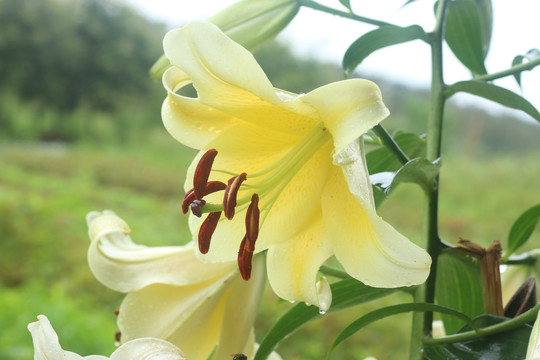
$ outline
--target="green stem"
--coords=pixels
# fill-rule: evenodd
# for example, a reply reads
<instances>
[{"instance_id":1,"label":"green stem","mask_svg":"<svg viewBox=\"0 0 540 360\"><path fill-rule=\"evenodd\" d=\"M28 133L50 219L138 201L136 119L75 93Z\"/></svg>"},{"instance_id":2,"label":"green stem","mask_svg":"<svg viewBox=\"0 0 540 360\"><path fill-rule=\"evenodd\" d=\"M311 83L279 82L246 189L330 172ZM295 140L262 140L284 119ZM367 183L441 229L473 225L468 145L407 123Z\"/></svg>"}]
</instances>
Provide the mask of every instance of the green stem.
<instances>
[{"instance_id":1,"label":"green stem","mask_svg":"<svg viewBox=\"0 0 540 360\"><path fill-rule=\"evenodd\" d=\"M323 274L335 277L341 279L348 279L351 277L344 271L330 266L324 265L320 266L320 270Z\"/></svg>"},{"instance_id":2,"label":"green stem","mask_svg":"<svg viewBox=\"0 0 540 360\"><path fill-rule=\"evenodd\" d=\"M432 71L432 78L430 98L430 110L427 127L427 157L429 161L434 161L441 157L442 125L445 99L444 92L445 85L443 78L443 56L442 51L443 33L447 8L450 0L441 0L437 9L435 27L430 36ZM432 258L431 270L426 283L418 287L415 297L416 302L434 303L436 273L438 257L442 247L438 232L438 176L434 186L427 195L424 215L423 244ZM417 360L424 358L421 351L423 344L423 338L432 332L433 313L417 313L413 315L413 322L409 358Z\"/></svg>"},{"instance_id":3,"label":"green stem","mask_svg":"<svg viewBox=\"0 0 540 360\"><path fill-rule=\"evenodd\" d=\"M535 307L517 317L480 329L477 331L469 331L448 336L441 338L428 338L424 339L424 344L429 346L466 341L489 335L507 331L531 322L535 320L540 309L540 302Z\"/></svg>"},{"instance_id":4,"label":"green stem","mask_svg":"<svg viewBox=\"0 0 540 360\"><path fill-rule=\"evenodd\" d=\"M527 71L532 69L540 64L540 57L539 57L525 63L513 66L506 70L490 74L483 75L475 77L474 80L485 81L489 81L520 73L524 71Z\"/></svg>"},{"instance_id":5,"label":"green stem","mask_svg":"<svg viewBox=\"0 0 540 360\"><path fill-rule=\"evenodd\" d=\"M388 132L382 125L378 124L373 129L373 130L383 143L396 157L403 165L407 163L410 159L408 157L399 146Z\"/></svg>"},{"instance_id":6,"label":"green stem","mask_svg":"<svg viewBox=\"0 0 540 360\"><path fill-rule=\"evenodd\" d=\"M308 0L295 0L299 5L317 10L342 17L369 24L381 27L384 26L396 26L392 24L387 22L386 22L357 15L349 12L342 11L332 8L325 6L314 1Z\"/></svg>"}]
</instances>

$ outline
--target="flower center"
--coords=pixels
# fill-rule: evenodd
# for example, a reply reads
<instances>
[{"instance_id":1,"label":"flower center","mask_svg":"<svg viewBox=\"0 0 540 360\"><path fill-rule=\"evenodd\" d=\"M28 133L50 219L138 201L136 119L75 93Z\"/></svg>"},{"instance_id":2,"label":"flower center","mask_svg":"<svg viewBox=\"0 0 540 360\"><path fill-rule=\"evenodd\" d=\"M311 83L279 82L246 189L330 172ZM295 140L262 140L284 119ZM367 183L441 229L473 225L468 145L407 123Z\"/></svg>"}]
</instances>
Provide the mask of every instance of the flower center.
<instances>
[{"instance_id":1,"label":"flower center","mask_svg":"<svg viewBox=\"0 0 540 360\"><path fill-rule=\"evenodd\" d=\"M239 174L225 170L211 168L218 152L214 149L208 150L201 158L196 168L194 176L194 188L187 192L182 203L182 209L185 215L190 208L194 215L200 217L204 213L210 213L202 224L199 233L199 249L203 254L208 252L212 235L218 225L222 211L227 219L231 220L236 214L245 212L246 224L246 234L241 243L238 256L238 261L240 272L245 280L249 280L251 269L251 259L255 249L255 243L259 231L271 209L285 188L299 171L325 143L331 140L331 136L321 122L316 126L281 158L270 166L254 173L243 173ZM202 198L207 195L224 189L223 203L219 204L207 202ZM232 175L227 184L219 181L208 181L212 170L216 172ZM264 199L263 204L259 210L259 199ZM242 189L242 196L237 195Z\"/></svg>"}]
</instances>

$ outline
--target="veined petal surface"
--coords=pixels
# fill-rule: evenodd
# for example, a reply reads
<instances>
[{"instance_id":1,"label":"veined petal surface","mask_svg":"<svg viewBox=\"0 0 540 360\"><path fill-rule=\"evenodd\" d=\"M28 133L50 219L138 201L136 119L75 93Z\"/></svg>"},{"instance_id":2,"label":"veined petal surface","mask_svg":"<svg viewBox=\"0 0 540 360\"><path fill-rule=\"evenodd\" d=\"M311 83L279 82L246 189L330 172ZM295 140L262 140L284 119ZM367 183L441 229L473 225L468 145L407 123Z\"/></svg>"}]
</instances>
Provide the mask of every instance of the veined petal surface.
<instances>
[{"instance_id":1,"label":"veined petal surface","mask_svg":"<svg viewBox=\"0 0 540 360\"><path fill-rule=\"evenodd\" d=\"M336 166L333 170L322 198L323 215L326 228L326 233L332 245L335 255L350 275L369 286L390 288L404 286L409 286L422 283L428 277L431 260L426 251L411 242L378 216L370 203L361 198L355 197L349 190L342 169Z\"/></svg>"},{"instance_id":2,"label":"veined petal surface","mask_svg":"<svg viewBox=\"0 0 540 360\"><path fill-rule=\"evenodd\" d=\"M333 254L332 249L325 236L325 230L320 208L319 207L305 223L305 228L287 241L271 247L268 252L267 257L269 282L276 294L282 298L291 301L303 301L320 307L319 294L316 284L319 267ZM323 306L320 310L329 310Z\"/></svg>"}]
</instances>

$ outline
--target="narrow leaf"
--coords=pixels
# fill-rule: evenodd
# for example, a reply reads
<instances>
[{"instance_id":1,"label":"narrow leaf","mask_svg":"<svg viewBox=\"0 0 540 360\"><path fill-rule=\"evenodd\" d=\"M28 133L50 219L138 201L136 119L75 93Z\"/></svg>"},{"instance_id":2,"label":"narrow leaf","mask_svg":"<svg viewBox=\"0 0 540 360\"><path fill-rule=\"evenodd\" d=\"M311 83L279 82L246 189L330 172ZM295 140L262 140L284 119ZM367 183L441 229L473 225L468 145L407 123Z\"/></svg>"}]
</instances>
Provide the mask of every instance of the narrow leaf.
<instances>
[{"instance_id":1,"label":"narrow leaf","mask_svg":"<svg viewBox=\"0 0 540 360\"><path fill-rule=\"evenodd\" d=\"M254 360L265 360L278 344L281 341L303 325L315 319L322 317L317 307L313 306L308 306L303 303L299 303L282 316L264 337L255 355ZM354 279L347 279L335 283L331 285L332 293L332 305L327 313L333 312L380 298L399 290L399 288L390 289L384 288L376 288L370 287Z\"/></svg>"},{"instance_id":2,"label":"narrow leaf","mask_svg":"<svg viewBox=\"0 0 540 360\"><path fill-rule=\"evenodd\" d=\"M474 0L456 0L449 3L445 31L445 39L452 51L461 62L464 65L475 74L486 74L486 70L484 64L484 35L482 15L478 6Z\"/></svg>"},{"instance_id":3,"label":"narrow leaf","mask_svg":"<svg viewBox=\"0 0 540 360\"><path fill-rule=\"evenodd\" d=\"M512 62L512 66L520 65L526 61L531 61L539 57L540 57L540 50L533 48L528 51L525 55L518 55L514 58ZM519 86L521 87L521 72L520 72L513 74Z\"/></svg>"},{"instance_id":4,"label":"narrow leaf","mask_svg":"<svg viewBox=\"0 0 540 360\"><path fill-rule=\"evenodd\" d=\"M455 251L449 249L443 251L438 258L436 284L436 299L438 304L455 309L470 317L478 316L484 312L480 270L479 263L464 255ZM441 316L447 334L453 334L459 330L463 325L463 321L454 317L447 316L443 314Z\"/></svg>"},{"instance_id":5,"label":"narrow leaf","mask_svg":"<svg viewBox=\"0 0 540 360\"><path fill-rule=\"evenodd\" d=\"M479 359L502 360L521 360L525 359L528 341L531 331L531 325L522 325L508 331L481 337L471 340L446 344L425 346L423 349L424 356L429 360L438 360L442 359L451 360L475 360ZM476 326L484 327L502 322L508 319L491 315L483 315L473 320ZM470 327L466 326L458 332L470 331Z\"/></svg>"},{"instance_id":6,"label":"narrow leaf","mask_svg":"<svg viewBox=\"0 0 540 360\"><path fill-rule=\"evenodd\" d=\"M350 4L350 0L339 0L339 1L343 6L347 8L347 9L351 14L353 13L352 8Z\"/></svg>"},{"instance_id":7,"label":"narrow leaf","mask_svg":"<svg viewBox=\"0 0 540 360\"><path fill-rule=\"evenodd\" d=\"M530 208L520 215L518 219L514 223L512 227L508 236L508 247L507 256L515 252L517 249L525 244L532 234L537 225L540 220L540 204L539 204Z\"/></svg>"},{"instance_id":8,"label":"narrow leaf","mask_svg":"<svg viewBox=\"0 0 540 360\"><path fill-rule=\"evenodd\" d=\"M457 311L447 307L429 303L405 303L386 307L373 311L359 318L353 322L342 331L334 341L329 351L328 355L342 342L367 325L373 322L389 316L412 311L421 312L438 312L454 316L464 321L472 326L474 325L471 318Z\"/></svg>"},{"instance_id":9,"label":"narrow leaf","mask_svg":"<svg viewBox=\"0 0 540 360\"><path fill-rule=\"evenodd\" d=\"M522 55L519 55L515 57L512 62L512 66L519 65L523 63L523 60L526 58ZM514 79L515 77L516 81L520 87L521 89L521 72L519 72L514 74Z\"/></svg>"},{"instance_id":10,"label":"narrow leaf","mask_svg":"<svg viewBox=\"0 0 540 360\"><path fill-rule=\"evenodd\" d=\"M470 80L472 81L466 81L458 82L452 85L446 90L445 94L448 98L459 92L464 92L479 96L498 103L507 107L523 111L537 120L540 121L540 114L536 108L529 102L521 96L507 89L485 82Z\"/></svg>"},{"instance_id":11,"label":"narrow leaf","mask_svg":"<svg viewBox=\"0 0 540 360\"><path fill-rule=\"evenodd\" d=\"M384 26L369 32L357 39L347 50L344 56L342 65L346 74L352 73L359 64L372 53L380 49L390 46L410 41L419 39L427 41L428 36L422 28L418 25L413 25L408 27L388 26Z\"/></svg>"}]
</instances>

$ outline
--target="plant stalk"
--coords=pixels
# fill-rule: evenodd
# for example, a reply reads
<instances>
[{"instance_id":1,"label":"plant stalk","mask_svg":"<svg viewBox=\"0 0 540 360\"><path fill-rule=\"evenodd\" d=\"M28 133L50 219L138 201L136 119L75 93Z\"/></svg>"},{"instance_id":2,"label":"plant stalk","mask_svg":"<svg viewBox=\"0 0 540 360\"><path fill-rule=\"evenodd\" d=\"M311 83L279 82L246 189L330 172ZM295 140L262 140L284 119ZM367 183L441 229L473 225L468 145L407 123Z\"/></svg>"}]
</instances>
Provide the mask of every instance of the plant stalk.
<instances>
[{"instance_id":1,"label":"plant stalk","mask_svg":"<svg viewBox=\"0 0 540 360\"><path fill-rule=\"evenodd\" d=\"M299 5L338 16L369 24L380 27L385 26L396 26L390 23L374 19L361 16L348 12L342 11L332 8L325 6L314 1L308 0L295 0Z\"/></svg>"},{"instance_id":2,"label":"plant stalk","mask_svg":"<svg viewBox=\"0 0 540 360\"><path fill-rule=\"evenodd\" d=\"M441 157L442 127L445 99L444 91L445 87L443 76L443 60L442 45L444 37L444 27L449 0L440 0L436 14L436 25L430 36L432 71L432 77L430 99L430 111L427 126L427 159L433 162ZM416 302L434 303L437 262L442 246L438 233L438 186L439 180L438 175L432 189L427 193L424 214L423 239L423 245L431 256L432 262L430 273L425 283L418 288L414 298ZM421 351L424 337L430 335L432 330L433 313L427 312L413 314L413 321L409 356L410 360L422 360L423 356Z\"/></svg>"}]
</instances>

